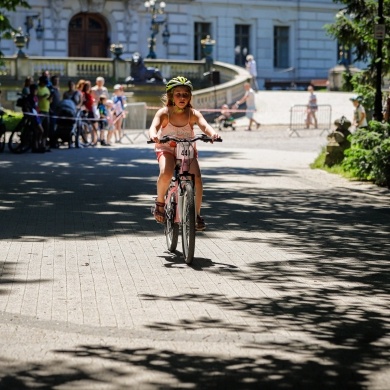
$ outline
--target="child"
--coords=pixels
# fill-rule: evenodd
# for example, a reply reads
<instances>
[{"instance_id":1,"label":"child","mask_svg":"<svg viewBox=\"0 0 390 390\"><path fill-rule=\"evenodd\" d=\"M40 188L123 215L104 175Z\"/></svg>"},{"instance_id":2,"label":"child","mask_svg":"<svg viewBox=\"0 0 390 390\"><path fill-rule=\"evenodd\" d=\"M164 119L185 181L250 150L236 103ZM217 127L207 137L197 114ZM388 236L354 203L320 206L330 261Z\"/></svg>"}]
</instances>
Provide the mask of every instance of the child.
<instances>
[{"instance_id":1,"label":"child","mask_svg":"<svg viewBox=\"0 0 390 390\"><path fill-rule=\"evenodd\" d=\"M115 111L114 104L112 100L111 99L107 99L106 101L107 117L106 116L107 122L107 142L109 145L111 141L114 134L114 127Z\"/></svg>"},{"instance_id":2,"label":"child","mask_svg":"<svg viewBox=\"0 0 390 390\"><path fill-rule=\"evenodd\" d=\"M156 143L155 146L156 156L159 164L160 172L157 182L157 198L155 203L154 214L155 220L159 223L165 223L165 217L164 206L165 196L173 174L176 160L176 150L174 145L164 143L164 144L159 143L159 139L165 135L173 135L185 138L194 137L194 126L197 125L203 133L214 139L221 138L208 123L200 112L192 108L191 102L193 87L191 81L182 76L178 76L168 81L165 87L167 93L162 97L165 104L163 108L159 109L155 115L149 130L150 139ZM190 173L194 174L196 193L195 199L197 216L196 219L196 230L202 231L206 228L205 222L200 213L202 200L203 190L202 179L197 157L191 162Z\"/></svg>"},{"instance_id":3,"label":"child","mask_svg":"<svg viewBox=\"0 0 390 390\"><path fill-rule=\"evenodd\" d=\"M221 108L221 115L217 117L215 121L219 124L219 130L222 130L222 127L232 127L232 130L235 130L235 126L234 128L235 122L234 118L232 115L228 105L227 104L223 104Z\"/></svg>"},{"instance_id":4,"label":"child","mask_svg":"<svg viewBox=\"0 0 390 390\"><path fill-rule=\"evenodd\" d=\"M354 119L353 124L355 125L356 129L365 128L366 128L368 124L367 125L366 113L364 108L361 104L363 100L362 96L355 96L351 98L350 99L355 107L354 114Z\"/></svg>"},{"instance_id":5,"label":"child","mask_svg":"<svg viewBox=\"0 0 390 390\"><path fill-rule=\"evenodd\" d=\"M99 101L97 107L99 114L99 123L100 137L100 141L102 146L112 146L107 142L106 135L106 131L105 131L108 126L108 122L107 118L108 114L106 104L107 97L105 95L101 95L99 99Z\"/></svg>"},{"instance_id":6,"label":"child","mask_svg":"<svg viewBox=\"0 0 390 390\"><path fill-rule=\"evenodd\" d=\"M123 136L123 132L122 127L123 119L125 116L125 110L124 112L126 97L124 93L123 85L117 84L114 87L114 92L112 98L114 104L116 115L114 122L115 131L116 143L120 143Z\"/></svg>"}]
</instances>

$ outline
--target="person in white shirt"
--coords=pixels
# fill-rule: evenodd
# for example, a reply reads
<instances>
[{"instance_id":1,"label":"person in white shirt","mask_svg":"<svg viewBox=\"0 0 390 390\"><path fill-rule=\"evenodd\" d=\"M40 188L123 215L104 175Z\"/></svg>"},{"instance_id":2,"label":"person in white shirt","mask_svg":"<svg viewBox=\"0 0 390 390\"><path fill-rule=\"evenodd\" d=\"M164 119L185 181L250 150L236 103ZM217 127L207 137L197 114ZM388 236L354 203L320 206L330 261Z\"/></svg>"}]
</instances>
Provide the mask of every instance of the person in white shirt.
<instances>
[{"instance_id":1,"label":"person in white shirt","mask_svg":"<svg viewBox=\"0 0 390 390\"><path fill-rule=\"evenodd\" d=\"M250 54L246 56L246 68L249 73L250 73L251 77L251 85L255 92L256 92L259 90L257 82L257 69L256 62L254 59L253 55L250 55Z\"/></svg>"},{"instance_id":2,"label":"person in white shirt","mask_svg":"<svg viewBox=\"0 0 390 390\"><path fill-rule=\"evenodd\" d=\"M355 96L351 98L350 99L355 107L354 114L354 119L353 124L355 125L356 129L365 128L368 126L366 114L365 110L362 104L361 104L363 99L362 96Z\"/></svg>"},{"instance_id":3,"label":"person in white shirt","mask_svg":"<svg viewBox=\"0 0 390 390\"><path fill-rule=\"evenodd\" d=\"M249 123L247 131L251 131L252 123L255 123L257 130L260 126L260 123L255 120L254 117L254 113L256 110L255 97L255 93L253 89L252 90L251 85L248 81L244 85L245 91L246 91L244 95L241 99L236 102L235 107L238 108L242 103L246 102L246 107L247 105L245 116L249 119Z\"/></svg>"}]
</instances>

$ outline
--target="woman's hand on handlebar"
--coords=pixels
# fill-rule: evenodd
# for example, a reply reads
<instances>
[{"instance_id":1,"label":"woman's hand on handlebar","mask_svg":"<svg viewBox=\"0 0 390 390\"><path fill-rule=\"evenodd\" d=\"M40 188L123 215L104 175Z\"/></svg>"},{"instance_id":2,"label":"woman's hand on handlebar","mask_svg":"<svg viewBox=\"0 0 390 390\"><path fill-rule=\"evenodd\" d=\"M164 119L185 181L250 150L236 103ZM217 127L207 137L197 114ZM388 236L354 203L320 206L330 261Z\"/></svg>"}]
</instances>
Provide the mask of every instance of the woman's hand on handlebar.
<instances>
[{"instance_id":1,"label":"woman's hand on handlebar","mask_svg":"<svg viewBox=\"0 0 390 390\"><path fill-rule=\"evenodd\" d=\"M150 132L149 134L150 140L154 142L155 143L159 143L159 139L157 135L158 134L154 132Z\"/></svg>"}]
</instances>

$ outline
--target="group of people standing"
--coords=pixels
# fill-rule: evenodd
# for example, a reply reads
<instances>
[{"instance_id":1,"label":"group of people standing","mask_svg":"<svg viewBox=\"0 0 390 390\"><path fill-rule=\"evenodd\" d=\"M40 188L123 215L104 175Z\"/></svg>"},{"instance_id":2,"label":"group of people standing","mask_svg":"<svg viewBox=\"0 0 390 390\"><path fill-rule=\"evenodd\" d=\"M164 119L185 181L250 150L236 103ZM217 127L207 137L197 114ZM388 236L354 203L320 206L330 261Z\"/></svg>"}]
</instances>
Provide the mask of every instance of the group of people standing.
<instances>
[{"instance_id":1,"label":"group of people standing","mask_svg":"<svg viewBox=\"0 0 390 390\"><path fill-rule=\"evenodd\" d=\"M84 110L93 127L93 134L92 145L97 145L98 141L103 146L110 146L112 142L120 143L123 136L122 124L125 114L125 105L126 99L123 86L119 84L115 85L111 98L109 98L109 90L104 86L105 82L104 77L97 77L95 85L93 87L90 81L81 79L76 83L72 80L68 80L68 89L61 95L59 84L60 80L59 76L55 75L50 78L49 71L44 71L40 77L38 84L35 84L32 77L26 77L22 93L25 96L30 109L37 114L36 117L38 133L36 137L36 144L33 150L39 152L49 151L51 147L56 147L57 143L56 130L57 110L62 100L71 100L74 104L76 110Z\"/></svg>"},{"instance_id":2,"label":"group of people standing","mask_svg":"<svg viewBox=\"0 0 390 390\"><path fill-rule=\"evenodd\" d=\"M123 86L119 84L115 84L111 98L109 98L109 92L105 84L105 79L100 76L96 78L95 84L93 87L90 81L81 79L76 84L71 80L68 81L68 89L63 95L63 99L68 99L73 100L77 109L84 109L93 126L93 134L92 145L97 145L98 141L103 146L110 146L112 142L120 143L123 136L122 123L125 116L125 104L126 99Z\"/></svg>"}]
</instances>

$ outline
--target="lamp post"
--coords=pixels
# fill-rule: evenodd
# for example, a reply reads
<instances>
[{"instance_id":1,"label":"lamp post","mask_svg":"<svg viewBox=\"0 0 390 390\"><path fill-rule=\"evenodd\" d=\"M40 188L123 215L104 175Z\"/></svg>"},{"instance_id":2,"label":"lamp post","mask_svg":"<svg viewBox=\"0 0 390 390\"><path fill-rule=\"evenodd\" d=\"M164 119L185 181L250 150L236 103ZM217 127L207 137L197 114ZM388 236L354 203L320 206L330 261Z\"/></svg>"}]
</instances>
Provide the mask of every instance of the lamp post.
<instances>
[{"instance_id":1,"label":"lamp post","mask_svg":"<svg viewBox=\"0 0 390 390\"><path fill-rule=\"evenodd\" d=\"M375 97L374 110L375 120L381 121L383 117L382 110L382 89L381 91L382 83L382 69L383 61L382 57L383 47L383 40L385 36L385 29L383 13L383 0L378 0L378 23L375 27L375 35L374 37L377 41L376 71L376 92Z\"/></svg>"},{"instance_id":2,"label":"lamp post","mask_svg":"<svg viewBox=\"0 0 390 390\"><path fill-rule=\"evenodd\" d=\"M165 15L165 10L166 4L163 0L157 5L155 0L149 0L145 1L144 5L147 10L152 15L151 22L151 35L148 39L149 45L149 52L147 58L156 59L156 54L154 50L156 45L156 37L159 32L160 25L165 24L165 29L163 33L163 42L166 47L170 36L167 25L167 21L165 17L161 18L157 17Z\"/></svg>"}]
</instances>

